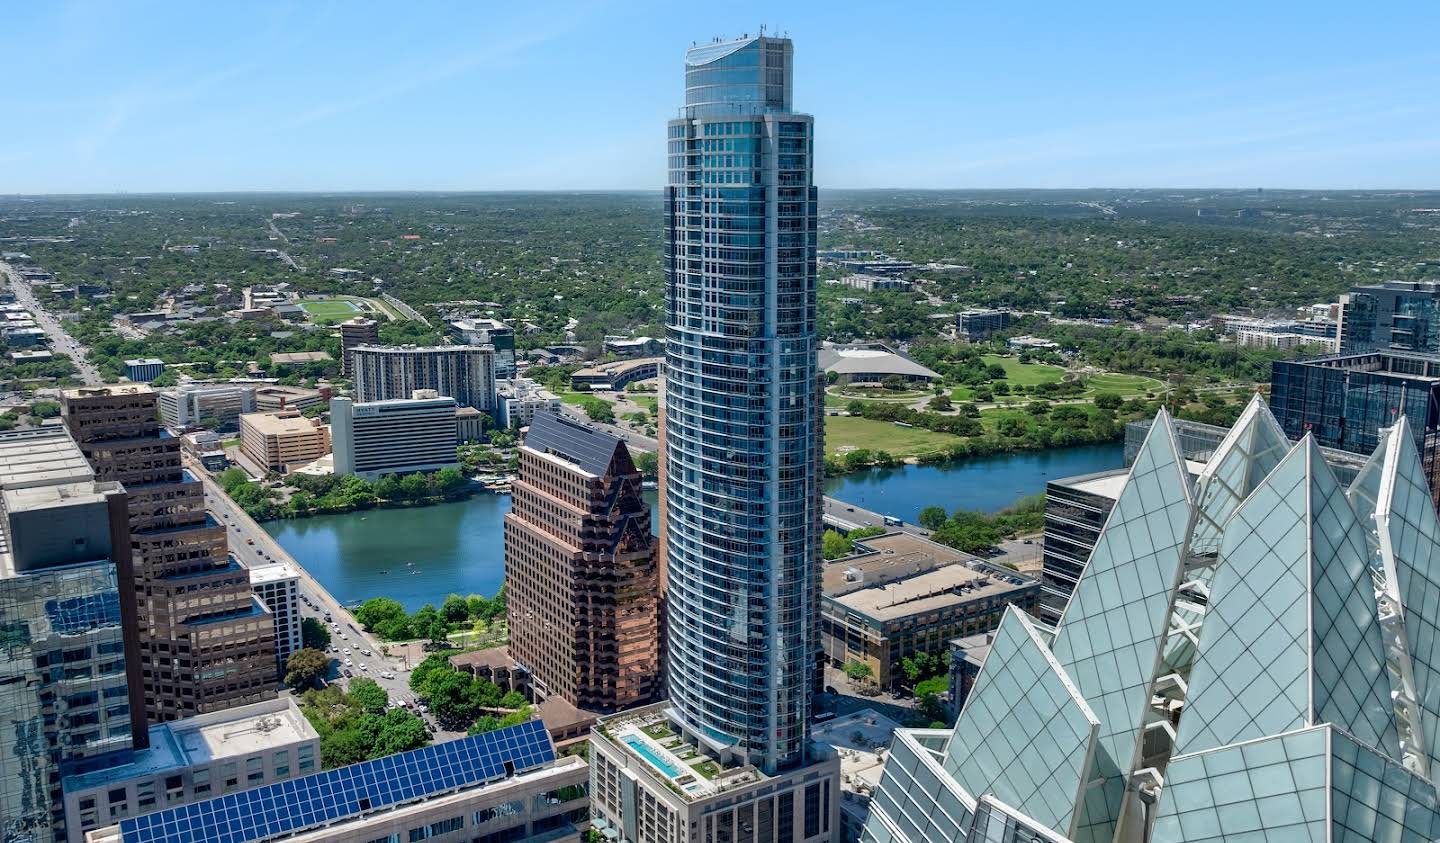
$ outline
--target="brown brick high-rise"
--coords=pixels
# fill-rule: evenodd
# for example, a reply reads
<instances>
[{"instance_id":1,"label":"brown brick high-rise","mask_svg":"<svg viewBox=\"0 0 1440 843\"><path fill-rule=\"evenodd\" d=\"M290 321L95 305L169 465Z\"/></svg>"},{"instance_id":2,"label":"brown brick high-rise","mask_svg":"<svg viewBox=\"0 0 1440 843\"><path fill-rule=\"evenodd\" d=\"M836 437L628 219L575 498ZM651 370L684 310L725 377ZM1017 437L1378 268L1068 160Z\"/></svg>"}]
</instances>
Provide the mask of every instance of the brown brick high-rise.
<instances>
[{"instance_id":1,"label":"brown brick high-rise","mask_svg":"<svg viewBox=\"0 0 1440 843\"><path fill-rule=\"evenodd\" d=\"M513 486L512 509L505 517L505 584L510 622L510 655L529 670L536 687L586 710L608 712L652 701L659 692L659 577L648 507L641 495L641 478L624 443L616 437L548 412L537 413L521 447L519 480Z\"/></svg>"},{"instance_id":2,"label":"brown brick high-rise","mask_svg":"<svg viewBox=\"0 0 1440 843\"><path fill-rule=\"evenodd\" d=\"M274 622L269 610L252 594L247 569L229 557L225 527L207 514L202 483L182 467L179 440L160 429L155 392L147 385L125 384L65 390L62 395L62 418L100 480L121 482L127 493L138 634L148 720L155 723L273 698L276 694Z\"/></svg>"}]
</instances>

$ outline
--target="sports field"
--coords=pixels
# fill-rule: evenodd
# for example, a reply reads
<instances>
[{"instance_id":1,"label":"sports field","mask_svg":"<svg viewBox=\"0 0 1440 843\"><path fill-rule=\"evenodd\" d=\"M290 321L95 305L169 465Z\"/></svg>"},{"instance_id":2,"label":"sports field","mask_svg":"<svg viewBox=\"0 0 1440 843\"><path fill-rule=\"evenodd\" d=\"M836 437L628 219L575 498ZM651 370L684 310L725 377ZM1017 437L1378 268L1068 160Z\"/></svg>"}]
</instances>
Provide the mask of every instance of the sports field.
<instances>
[{"instance_id":1,"label":"sports field","mask_svg":"<svg viewBox=\"0 0 1440 843\"><path fill-rule=\"evenodd\" d=\"M345 321L354 317L360 313L360 308L349 300L331 299L329 300L305 300L298 303L301 308L305 310L313 323L324 325L334 324Z\"/></svg>"}]
</instances>

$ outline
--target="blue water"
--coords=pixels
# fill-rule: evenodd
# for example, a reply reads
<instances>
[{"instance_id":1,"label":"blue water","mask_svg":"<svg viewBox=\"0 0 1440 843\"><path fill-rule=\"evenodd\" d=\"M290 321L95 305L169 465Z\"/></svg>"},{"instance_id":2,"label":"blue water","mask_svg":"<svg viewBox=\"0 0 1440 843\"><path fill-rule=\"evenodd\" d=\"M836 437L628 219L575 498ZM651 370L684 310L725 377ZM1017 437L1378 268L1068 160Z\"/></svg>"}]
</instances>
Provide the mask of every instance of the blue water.
<instances>
[{"instance_id":1,"label":"blue water","mask_svg":"<svg viewBox=\"0 0 1440 843\"><path fill-rule=\"evenodd\" d=\"M379 510L265 523L265 527L290 554L344 604L390 595L413 611L428 602L439 605L449 593L493 595L503 582L503 517L510 507L510 496L482 494L460 502L420 508ZM1123 447L1117 443L968 459L948 464L879 469L827 479L826 493L860 507L914 522L922 508L936 504L951 512L960 508L995 512L1024 496L1041 493L1049 480L1121 467ZM655 492L645 492L654 512Z\"/></svg>"},{"instance_id":2,"label":"blue water","mask_svg":"<svg viewBox=\"0 0 1440 843\"><path fill-rule=\"evenodd\" d=\"M679 776L682 772L669 762L658 755L641 739L631 734L622 740L648 761L663 771L668 777L673 779Z\"/></svg>"},{"instance_id":3,"label":"blue water","mask_svg":"<svg viewBox=\"0 0 1440 843\"><path fill-rule=\"evenodd\" d=\"M826 494L857 506L914 523L923 507L938 505L950 512L960 509L994 512L1012 504L1019 498L1043 492L1050 480L1123 467L1123 444L1109 443L1033 452L1010 453L933 465L912 465L854 473L826 479Z\"/></svg>"}]
</instances>

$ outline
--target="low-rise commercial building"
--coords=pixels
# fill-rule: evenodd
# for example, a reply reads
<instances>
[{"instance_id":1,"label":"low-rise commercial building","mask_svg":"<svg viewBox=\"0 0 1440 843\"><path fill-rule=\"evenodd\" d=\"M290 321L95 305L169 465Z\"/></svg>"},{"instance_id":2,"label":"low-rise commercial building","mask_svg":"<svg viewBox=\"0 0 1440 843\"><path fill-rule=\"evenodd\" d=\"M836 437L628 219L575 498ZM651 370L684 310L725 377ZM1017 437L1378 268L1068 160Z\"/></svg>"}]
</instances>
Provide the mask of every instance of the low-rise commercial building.
<instances>
[{"instance_id":1,"label":"low-rise commercial building","mask_svg":"<svg viewBox=\"0 0 1440 843\"><path fill-rule=\"evenodd\" d=\"M473 443L483 441L487 416L483 412L471 407L457 407L455 412L456 424L456 437L458 443Z\"/></svg>"},{"instance_id":2,"label":"low-rise commercial building","mask_svg":"<svg viewBox=\"0 0 1440 843\"><path fill-rule=\"evenodd\" d=\"M257 412L255 387L245 384L195 384L191 383L160 391L157 396L161 415L165 425L173 431L182 431L190 427L211 424L216 430L236 428L240 414Z\"/></svg>"},{"instance_id":3,"label":"low-rise commercial building","mask_svg":"<svg viewBox=\"0 0 1440 843\"><path fill-rule=\"evenodd\" d=\"M327 362L333 359L327 351L304 351L302 352L275 352L270 354L270 361L273 366L298 365L320 362Z\"/></svg>"},{"instance_id":4,"label":"low-rise commercial building","mask_svg":"<svg viewBox=\"0 0 1440 843\"><path fill-rule=\"evenodd\" d=\"M133 382L143 382L148 383L161 375L165 368L165 364L162 360L155 358L141 358L139 359L128 359L124 361L126 368L126 377Z\"/></svg>"},{"instance_id":5,"label":"low-rise commercial building","mask_svg":"<svg viewBox=\"0 0 1440 843\"><path fill-rule=\"evenodd\" d=\"M291 467L310 463L331 451L330 430L320 420L306 418L296 411L281 411L273 413L253 413L240 416L241 453L249 460L264 470L285 472Z\"/></svg>"},{"instance_id":6,"label":"low-rise commercial building","mask_svg":"<svg viewBox=\"0 0 1440 843\"><path fill-rule=\"evenodd\" d=\"M317 389L273 384L264 384L255 386L255 403L257 412L270 412L284 410L302 410L329 402L331 395L330 387L321 387Z\"/></svg>"},{"instance_id":7,"label":"low-rise commercial building","mask_svg":"<svg viewBox=\"0 0 1440 843\"><path fill-rule=\"evenodd\" d=\"M854 661L869 666L873 679L882 689L896 686L904 676L900 668L903 659L921 653L944 655L952 638L994 630L1008 604L1034 614L1037 610L1040 588L1038 581L909 533L894 532L857 541L856 554L826 563L823 570L821 620L822 648L829 664L840 668Z\"/></svg>"},{"instance_id":8,"label":"low-rise commercial building","mask_svg":"<svg viewBox=\"0 0 1440 843\"><path fill-rule=\"evenodd\" d=\"M912 287L912 282L900 278L865 274L853 274L839 279L840 284L851 288L858 289L868 292L883 291L909 291Z\"/></svg>"},{"instance_id":9,"label":"low-rise commercial building","mask_svg":"<svg viewBox=\"0 0 1440 843\"><path fill-rule=\"evenodd\" d=\"M835 373L838 383L847 384L879 385L888 378L894 376L916 386L922 387L939 377L938 373L902 354L896 352L880 343L851 346L826 345L820 349L818 357L819 366L826 374Z\"/></svg>"},{"instance_id":10,"label":"low-rise commercial building","mask_svg":"<svg viewBox=\"0 0 1440 843\"><path fill-rule=\"evenodd\" d=\"M658 355L663 349L663 341L646 336L637 337L607 336L603 338L603 352L613 354L619 357L634 358Z\"/></svg>"},{"instance_id":11,"label":"low-rise commercial building","mask_svg":"<svg viewBox=\"0 0 1440 843\"><path fill-rule=\"evenodd\" d=\"M290 695L271 700L150 726L148 748L121 754L99 769L67 776L62 783L68 843L83 843L87 833L122 820L314 773L320 769L319 735Z\"/></svg>"},{"instance_id":12,"label":"low-rise commercial building","mask_svg":"<svg viewBox=\"0 0 1440 843\"><path fill-rule=\"evenodd\" d=\"M248 568L252 590L269 609L274 619L277 681L283 681L286 663L290 655L302 648L302 618L300 610L299 575L295 568L285 562Z\"/></svg>"},{"instance_id":13,"label":"low-rise commercial building","mask_svg":"<svg viewBox=\"0 0 1440 843\"><path fill-rule=\"evenodd\" d=\"M613 390L622 389L630 383L657 377L664 358L646 358L604 364L580 369L572 373L571 378L572 389Z\"/></svg>"},{"instance_id":14,"label":"low-rise commercial building","mask_svg":"<svg viewBox=\"0 0 1440 843\"><path fill-rule=\"evenodd\" d=\"M557 757L540 721L532 722L251 789L227 796L129 819L87 834L88 843L194 843L201 841L256 843L285 840L289 843L454 843L528 841L551 843L577 843L589 813L588 766L580 756Z\"/></svg>"},{"instance_id":15,"label":"low-rise commercial building","mask_svg":"<svg viewBox=\"0 0 1440 843\"><path fill-rule=\"evenodd\" d=\"M432 390L419 390L412 399L359 403L343 397L331 399L331 426L335 474L340 475L354 474L370 480L387 474L438 470L458 465L456 400L438 396Z\"/></svg>"},{"instance_id":16,"label":"low-rise commercial building","mask_svg":"<svg viewBox=\"0 0 1440 843\"><path fill-rule=\"evenodd\" d=\"M182 449L193 458L199 461L207 471L218 472L228 467L229 462L220 436L213 431L201 429L181 436Z\"/></svg>"}]
</instances>

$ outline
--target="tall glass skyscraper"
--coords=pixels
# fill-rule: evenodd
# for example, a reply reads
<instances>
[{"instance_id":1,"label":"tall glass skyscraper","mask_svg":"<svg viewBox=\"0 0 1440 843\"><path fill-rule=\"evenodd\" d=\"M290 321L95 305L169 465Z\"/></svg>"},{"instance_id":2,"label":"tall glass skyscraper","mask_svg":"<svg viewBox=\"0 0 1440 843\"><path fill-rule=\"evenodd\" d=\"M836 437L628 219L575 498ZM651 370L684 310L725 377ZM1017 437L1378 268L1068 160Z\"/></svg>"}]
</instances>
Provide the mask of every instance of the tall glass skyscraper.
<instances>
[{"instance_id":1,"label":"tall glass skyscraper","mask_svg":"<svg viewBox=\"0 0 1440 843\"><path fill-rule=\"evenodd\" d=\"M805 762L809 698L816 667L821 519L822 411L816 356L816 190L812 183L813 118L792 111L792 44L789 39L759 36L695 46L686 55L686 103L681 117L668 123L669 178L666 193L667 387L664 412L669 628L669 694L673 717L688 737L771 773Z\"/></svg>"}]
</instances>

